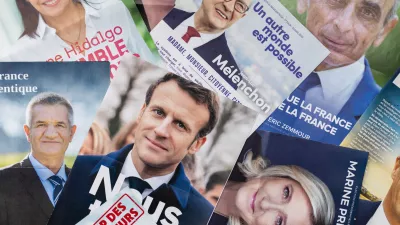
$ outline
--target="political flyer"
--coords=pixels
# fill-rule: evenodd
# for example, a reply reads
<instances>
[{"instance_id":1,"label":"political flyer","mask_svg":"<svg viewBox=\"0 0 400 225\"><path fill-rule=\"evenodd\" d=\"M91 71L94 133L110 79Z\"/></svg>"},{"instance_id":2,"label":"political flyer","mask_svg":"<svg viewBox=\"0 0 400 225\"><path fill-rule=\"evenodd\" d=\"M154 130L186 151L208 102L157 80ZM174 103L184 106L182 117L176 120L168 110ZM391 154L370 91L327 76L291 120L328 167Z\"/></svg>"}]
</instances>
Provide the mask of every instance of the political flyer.
<instances>
[{"instance_id":1,"label":"political flyer","mask_svg":"<svg viewBox=\"0 0 400 225\"><path fill-rule=\"evenodd\" d=\"M109 62L73 62L59 63L37 62L0 62L0 103L1 107L0 118L0 139L1 143L0 156L0 224L18 225L23 224L46 224L58 199L81 146L109 85Z\"/></svg>"},{"instance_id":2,"label":"political flyer","mask_svg":"<svg viewBox=\"0 0 400 225\"><path fill-rule=\"evenodd\" d=\"M354 0L346 1L292 0L282 0L281 3L331 52L313 71L283 102L260 127L260 129L327 143L339 145L351 130L381 89L388 81L399 66L399 42L400 30L398 25L399 5L397 1L391 1L379 0L374 3L374 7ZM310 52L308 57L314 57Z\"/></svg>"},{"instance_id":3,"label":"political flyer","mask_svg":"<svg viewBox=\"0 0 400 225\"><path fill-rule=\"evenodd\" d=\"M256 130L247 140L235 165L208 225L245 224L323 224L327 225L340 224L354 224L360 191L368 156L366 152L316 142L265 131Z\"/></svg>"},{"instance_id":4,"label":"political flyer","mask_svg":"<svg viewBox=\"0 0 400 225\"><path fill-rule=\"evenodd\" d=\"M399 224L400 212L398 208L400 204L400 198L398 197L400 193L400 153L398 147L400 143L399 138L400 122L400 104L399 100L400 90L400 70L388 83L374 100L346 138L340 145L369 152L369 159L362 189L360 204L366 205L363 208L359 207L359 214L363 214L363 221L357 224L383 224L387 223L391 224Z\"/></svg>"},{"instance_id":5,"label":"political flyer","mask_svg":"<svg viewBox=\"0 0 400 225\"><path fill-rule=\"evenodd\" d=\"M155 224L186 224L203 225L207 223L243 145L251 130L257 116L256 112L221 95L184 78L131 55L125 55L122 59L117 75L111 82L110 87L98 111L95 119L82 146L73 168L48 225L56 224L60 225L75 224L96 211L126 187L139 191L144 201L137 201L151 217Z\"/></svg>"},{"instance_id":6,"label":"political flyer","mask_svg":"<svg viewBox=\"0 0 400 225\"><path fill-rule=\"evenodd\" d=\"M160 0L159 7L151 7L154 2L143 0L140 5L144 8L145 18L148 22L152 37L165 63L167 69L205 87L218 92L230 99L256 110L265 119L312 71L330 52L278 1L274 0L214 1L204 0L197 6L194 1L176 1L173 9L153 28L154 17L158 18L166 9Z\"/></svg>"},{"instance_id":7,"label":"political flyer","mask_svg":"<svg viewBox=\"0 0 400 225\"><path fill-rule=\"evenodd\" d=\"M137 19L138 12L132 1L126 0L93 0L45 1L42 5L37 2L16 0L2 2L0 11L1 17L9 15L3 11L10 11L16 14L5 19L11 23L6 26L0 26L1 35L4 40L0 49L0 61L41 61L54 62L77 61L110 61L110 78L114 77L121 57L126 54L131 54L157 64L160 60L157 52L151 51L149 47L153 42L144 24Z\"/></svg>"}]
</instances>

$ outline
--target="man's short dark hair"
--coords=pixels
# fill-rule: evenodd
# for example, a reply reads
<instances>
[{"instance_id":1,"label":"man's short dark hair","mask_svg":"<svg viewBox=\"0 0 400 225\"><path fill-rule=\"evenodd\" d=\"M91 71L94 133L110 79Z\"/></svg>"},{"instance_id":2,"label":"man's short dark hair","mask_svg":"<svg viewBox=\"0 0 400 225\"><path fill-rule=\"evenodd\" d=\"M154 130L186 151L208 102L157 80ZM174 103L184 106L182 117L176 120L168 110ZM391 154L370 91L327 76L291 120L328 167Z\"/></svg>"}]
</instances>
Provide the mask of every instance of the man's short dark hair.
<instances>
[{"instance_id":1,"label":"man's short dark hair","mask_svg":"<svg viewBox=\"0 0 400 225\"><path fill-rule=\"evenodd\" d=\"M219 185L224 185L228 179L230 174L230 171L217 171L219 172L214 172L209 178L206 185L206 189L205 191L206 193L211 190L216 186Z\"/></svg>"},{"instance_id":2,"label":"man's short dark hair","mask_svg":"<svg viewBox=\"0 0 400 225\"><path fill-rule=\"evenodd\" d=\"M198 133L196 138L203 137L210 133L213 129L218 121L219 113L219 102L218 95L212 91L194 83L186 79L172 73L168 73L154 83L150 85L146 93L145 102L146 105L149 105L150 101L155 90L160 84L170 81L175 81L181 89L190 95L195 101L198 104L206 105L209 111L210 116L208 122Z\"/></svg>"}]
</instances>

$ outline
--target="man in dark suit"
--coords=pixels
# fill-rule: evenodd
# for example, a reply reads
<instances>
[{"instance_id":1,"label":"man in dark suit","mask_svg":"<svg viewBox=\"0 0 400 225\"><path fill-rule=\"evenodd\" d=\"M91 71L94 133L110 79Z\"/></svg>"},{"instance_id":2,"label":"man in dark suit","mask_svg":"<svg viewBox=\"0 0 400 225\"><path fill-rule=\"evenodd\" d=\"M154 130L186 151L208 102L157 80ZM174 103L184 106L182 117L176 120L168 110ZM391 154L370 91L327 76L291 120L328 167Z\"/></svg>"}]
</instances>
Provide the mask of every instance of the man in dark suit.
<instances>
[{"instance_id":1,"label":"man in dark suit","mask_svg":"<svg viewBox=\"0 0 400 225\"><path fill-rule=\"evenodd\" d=\"M137 120L137 127L135 133L135 143L126 146L121 149L106 156L78 156L73 168L68 182L48 224L53 225L72 225L77 223L110 197L110 190L116 193L122 188L127 187L138 190L144 199L144 207L151 214L158 224L180 224L189 224L202 225L206 224L213 210L213 206L193 188L185 174L181 161L187 154L195 154L207 140L206 135L211 132L217 122L219 113L219 103L218 96L211 91L173 74L167 74L149 87L146 94L146 98ZM108 174L110 178L110 184L97 179Z\"/></svg>"},{"instance_id":2,"label":"man in dark suit","mask_svg":"<svg viewBox=\"0 0 400 225\"><path fill-rule=\"evenodd\" d=\"M225 30L231 26L246 15L245 13L248 11L251 0L204 0L197 12L193 13L186 12L175 8L164 18L164 21L192 48L216 71L220 71L220 66L213 62L217 57L221 55L220 61L228 60L228 65L238 69L239 69L229 49L225 35ZM237 85L230 80L227 76L222 74L221 76L233 87L236 89Z\"/></svg>"},{"instance_id":3,"label":"man in dark suit","mask_svg":"<svg viewBox=\"0 0 400 225\"><path fill-rule=\"evenodd\" d=\"M392 175L393 182L383 202L375 202L360 200L355 225L400 225L400 156L398 156L396 160Z\"/></svg>"},{"instance_id":4,"label":"man in dark suit","mask_svg":"<svg viewBox=\"0 0 400 225\"><path fill-rule=\"evenodd\" d=\"M332 1L310 0L297 0L297 10L300 15L307 11L306 27L322 44L330 50L330 54L317 67L313 73L308 76L284 102L285 106L297 109L297 117L285 112L288 110L277 109L270 116L304 133L303 138L310 136L312 140L333 144L340 144L370 103L380 91L380 87L375 82L368 62L365 55L370 46L378 47L395 27L398 21L397 12L399 5L399 0L378 0L373 3L367 0ZM261 129L277 132L278 131L291 135L300 136L284 130L276 123L265 122ZM291 103L295 97L299 98L299 106L303 100L305 105L312 104L312 112L303 109ZM343 128L327 119L323 117L329 114L345 119L341 124ZM314 126L310 121L316 117L325 123L337 128L337 132L331 126L326 126L322 130L320 124ZM316 107L320 108L315 111Z\"/></svg>"},{"instance_id":5,"label":"man in dark suit","mask_svg":"<svg viewBox=\"0 0 400 225\"><path fill-rule=\"evenodd\" d=\"M71 105L66 99L59 95L52 93L42 93L31 99L26 111L26 122L24 129L27 139L31 146L31 151L29 155L20 162L5 168L0 169L0 224L15 225L30 225L46 224L49 219L69 173L69 169L64 165L64 154L76 131L76 127L73 123L73 110Z\"/></svg>"}]
</instances>

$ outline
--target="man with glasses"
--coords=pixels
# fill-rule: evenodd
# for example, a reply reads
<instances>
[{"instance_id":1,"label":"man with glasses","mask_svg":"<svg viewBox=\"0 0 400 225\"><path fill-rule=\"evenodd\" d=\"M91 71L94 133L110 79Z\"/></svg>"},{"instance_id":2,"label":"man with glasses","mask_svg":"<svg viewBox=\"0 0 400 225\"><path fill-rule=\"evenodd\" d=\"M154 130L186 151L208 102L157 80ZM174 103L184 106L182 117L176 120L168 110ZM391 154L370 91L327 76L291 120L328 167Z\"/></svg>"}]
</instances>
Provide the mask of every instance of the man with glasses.
<instances>
[{"instance_id":1,"label":"man with glasses","mask_svg":"<svg viewBox=\"0 0 400 225\"><path fill-rule=\"evenodd\" d=\"M163 19L171 28L175 30L175 36L180 37L204 59L215 71L219 71L218 66L211 62L217 57L221 55L222 60L228 60L228 65L232 65L238 68L236 63L229 49L225 35L225 31L240 19L243 18L248 10L252 0L203 0L197 12L193 13L186 12L175 8ZM233 86L230 80L225 79Z\"/></svg>"}]
</instances>

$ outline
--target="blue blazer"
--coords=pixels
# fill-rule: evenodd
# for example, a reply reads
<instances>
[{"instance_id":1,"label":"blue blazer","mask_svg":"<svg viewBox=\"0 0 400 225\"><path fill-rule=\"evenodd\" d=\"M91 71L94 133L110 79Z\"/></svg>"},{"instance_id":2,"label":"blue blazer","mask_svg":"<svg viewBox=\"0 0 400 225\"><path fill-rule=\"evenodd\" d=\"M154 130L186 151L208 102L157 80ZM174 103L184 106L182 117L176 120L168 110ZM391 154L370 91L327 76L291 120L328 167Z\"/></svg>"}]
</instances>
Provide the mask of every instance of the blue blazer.
<instances>
[{"instance_id":1,"label":"blue blazer","mask_svg":"<svg viewBox=\"0 0 400 225\"><path fill-rule=\"evenodd\" d=\"M360 199L358 205L357 216L356 214L355 221L354 225L366 225L371 218L375 213L375 212L381 203L382 202L374 202Z\"/></svg>"},{"instance_id":2,"label":"blue blazer","mask_svg":"<svg viewBox=\"0 0 400 225\"><path fill-rule=\"evenodd\" d=\"M364 112L373 100L379 93L381 89L376 83L374 79L367 59L364 60L365 68L362 79L351 96L337 115L338 116L345 119L354 125ZM293 127L299 130L310 135L312 140L330 144L339 145L349 132L349 130L339 127L335 135L333 136L318 128L314 127L314 126L303 121L298 121L299 126ZM293 124L286 122L289 121L294 122L293 117L283 111L276 109L270 116L281 121L289 125L289 126ZM277 128L265 121L260 127L260 129L275 132L281 133L281 129ZM285 100L286 105L291 104ZM291 132L286 134L294 136Z\"/></svg>"},{"instance_id":3,"label":"blue blazer","mask_svg":"<svg viewBox=\"0 0 400 225\"><path fill-rule=\"evenodd\" d=\"M221 72L219 66L216 64L212 63L212 60L216 58L217 56L222 55L221 61L228 60L227 66L233 66L239 70L238 65L237 65L233 56L228 46L226 38L224 33L216 38L201 46L194 48L194 51L198 53L215 71L219 73L221 77L227 81L236 91L237 87L237 84L233 83L231 79L227 76ZM181 23L194 14L195 13L189 13L175 8L163 19L173 30L181 24ZM238 75L240 76L240 71L238 71Z\"/></svg>"},{"instance_id":4,"label":"blue blazer","mask_svg":"<svg viewBox=\"0 0 400 225\"><path fill-rule=\"evenodd\" d=\"M49 221L48 225L74 225L88 215L90 212L88 208L97 199L103 203L106 201L104 187L104 182L102 182L100 187L95 196L88 193L101 165L109 167L111 184L113 188L122 168L123 164L129 152L130 152L134 144L130 144L117 151L104 156L78 156L66 184ZM213 206L192 187L189 180L185 175L183 165L179 164L174 175L168 184L164 184L152 192L150 195L153 199L149 209L150 214L154 213L159 201L165 202L165 206L157 224L163 219L169 220L164 216L165 209L171 206L177 207L181 210L182 214L177 217L180 225L190 224L203 225L207 223L213 211Z\"/></svg>"}]
</instances>

